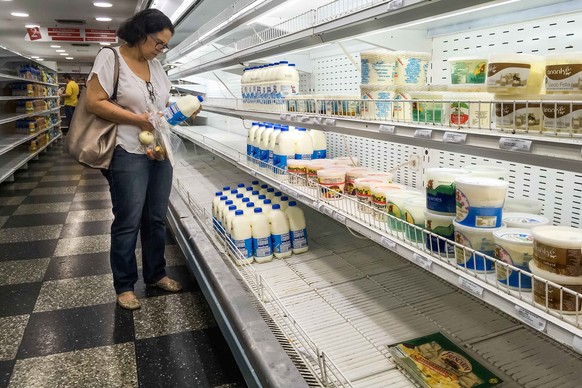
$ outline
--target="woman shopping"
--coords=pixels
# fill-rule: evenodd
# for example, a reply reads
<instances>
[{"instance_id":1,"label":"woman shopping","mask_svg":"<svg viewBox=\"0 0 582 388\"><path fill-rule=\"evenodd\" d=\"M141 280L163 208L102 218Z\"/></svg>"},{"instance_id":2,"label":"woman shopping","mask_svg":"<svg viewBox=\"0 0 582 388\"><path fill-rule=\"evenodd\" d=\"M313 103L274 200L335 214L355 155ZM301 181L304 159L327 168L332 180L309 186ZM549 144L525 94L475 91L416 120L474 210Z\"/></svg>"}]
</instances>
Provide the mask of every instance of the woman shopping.
<instances>
[{"instance_id":1,"label":"woman shopping","mask_svg":"<svg viewBox=\"0 0 582 388\"><path fill-rule=\"evenodd\" d=\"M172 292L179 292L182 288L180 284L166 275L164 254L166 229L165 222L172 182L173 171L169 160L152 160L147 157L139 143L138 136L141 131L156 131L149 120L148 107L153 106L157 112L168 105L171 84L156 56L168 49L168 44L174 33L174 28L169 18L157 9L148 9L138 13L123 23L116 33L126 43L114 49L119 57L119 74L116 95L117 106L109 100L115 97L114 86L115 51L108 49L101 50L97 56L87 84L87 109L102 118L118 124L115 150L109 169L102 170L109 183L114 215L111 231L111 242L110 259L118 305L125 309L133 310L142 307L134 292L134 285L138 278L138 273L135 252L138 233L141 238L144 283Z\"/></svg>"}]
</instances>

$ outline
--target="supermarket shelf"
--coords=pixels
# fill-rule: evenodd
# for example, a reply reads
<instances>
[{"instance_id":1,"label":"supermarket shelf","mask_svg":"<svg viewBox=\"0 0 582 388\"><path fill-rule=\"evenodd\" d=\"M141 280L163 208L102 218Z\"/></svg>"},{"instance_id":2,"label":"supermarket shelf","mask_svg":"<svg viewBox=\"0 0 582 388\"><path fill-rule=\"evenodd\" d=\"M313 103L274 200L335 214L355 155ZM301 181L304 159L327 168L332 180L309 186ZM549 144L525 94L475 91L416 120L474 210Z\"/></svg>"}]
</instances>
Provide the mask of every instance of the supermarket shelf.
<instances>
[{"instance_id":1,"label":"supermarket shelf","mask_svg":"<svg viewBox=\"0 0 582 388\"><path fill-rule=\"evenodd\" d=\"M25 143L33 139L39 135L48 131L60 125L60 121L47 128L33 134L28 135L23 137L23 134L6 135L0 138L0 155L4 154L12 150L20 145Z\"/></svg>"},{"instance_id":2,"label":"supermarket shelf","mask_svg":"<svg viewBox=\"0 0 582 388\"><path fill-rule=\"evenodd\" d=\"M56 113L60 110L60 106L55 108L43 111L36 112L25 114L18 115L10 114L6 114L0 115L0 125L16 121L20 119L31 117L44 115L52 113Z\"/></svg>"},{"instance_id":3,"label":"supermarket shelf","mask_svg":"<svg viewBox=\"0 0 582 388\"><path fill-rule=\"evenodd\" d=\"M44 146L33 153L27 152L22 152L5 154L0 157L0 182L2 182L14 174L14 172L21 168L23 166L29 161L37 156L61 137L61 133L50 141Z\"/></svg>"},{"instance_id":4,"label":"supermarket shelf","mask_svg":"<svg viewBox=\"0 0 582 388\"><path fill-rule=\"evenodd\" d=\"M210 112L243 119L272 122L298 126L305 126L315 129L392 142L499 159L577 172L582 170L582 138L561 138L550 136L506 133L484 129L480 130L474 129L469 130L421 124L410 124L397 122L371 121L351 118L302 113L256 111L234 107L218 106L205 103L204 110ZM238 101L232 100L236 107Z\"/></svg>"},{"instance_id":5,"label":"supermarket shelf","mask_svg":"<svg viewBox=\"0 0 582 388\"><path fill-rule=\"evenodd\" d=\"M341 224L377 243L438 277L459 288L470 293L479 299L513 317L532 326L539 325L537 329L554 339L582 353L582 314L572 315L563 315L534 304L531 292L523 292L511 291L499 285L494 274L487 276L465 268L459 267L448 260L433 255L427 251L423 244L415 244L406 241L403 236L380 229L345 210L351 208L346 199L333 202L318 198L317 189L294 186L284 182L265 171L246 161L246 137L216 128L204 126L202 127L176 127L175 131L183 137L219 156L246 173L260 179L317 211L337 221Z\"/></svg>"},{"instance_id":6,"label":"supermarket shelf","mask_svg":"<svg viewBox=\"0 0 582 388\"><path fill-rule=\"evenodd\" d=\"M16 81L25 82L43 85L55 87L59 87L58 86L57 84L47 83L40 81L29 79L23 78L18 76L14 76L0 73L0 81L6 80L9 81Z\"/></svg>"},{"instance_id":7,"label":"supermarket shelf","mask_svg":"<svg viewBox=\"0 0 582 388\"><path fill-rule=\"evenodd\" d=\"M438 331L448 335L480 361L485 361L505 382L504 387L524 386L533 387L557 386L576 387L582 360L579 355L547 339L536 331L486 305L481 298L458 292L457 288L438 279L438 274L419 268L397 254L366 240L359 239L349 234L342 224L332 222L322 213L306 208L306 216L310 238L310 252L266 263L235 267L226 256L227 250L219 236L214 238L215 248L242 278L278 325L284 329L286 342L293 344L304 359L315 364L322 359L315 358L308 343L312 341L335 369L328 386L372 387L409 387L414 386L396 367L387 352L386 345ZM209 213L214 191L221 186L251 180L251 175L241 174L236 161L211 158L210 152L190 152L175 168L176 191L180 194L209 236L214 234ZM177 128L182 134L198 132L191 128ZM231 151L225 149L212 151L227 156ZM203 149L216 140L206 139Z\"/></svg>"},{"instance_id":8,"label":"supermarket shelf","mask_svg":"<svg viewBox=\"0 0 582 388\"><path fill-rule=\"evenodd\" d=\"M60 97L58 96L47 96L41 97L21 96L0 96L0 101L4 101L23 100L31 100L52 99L57 99Z\"/></svg>"}]
</instances>

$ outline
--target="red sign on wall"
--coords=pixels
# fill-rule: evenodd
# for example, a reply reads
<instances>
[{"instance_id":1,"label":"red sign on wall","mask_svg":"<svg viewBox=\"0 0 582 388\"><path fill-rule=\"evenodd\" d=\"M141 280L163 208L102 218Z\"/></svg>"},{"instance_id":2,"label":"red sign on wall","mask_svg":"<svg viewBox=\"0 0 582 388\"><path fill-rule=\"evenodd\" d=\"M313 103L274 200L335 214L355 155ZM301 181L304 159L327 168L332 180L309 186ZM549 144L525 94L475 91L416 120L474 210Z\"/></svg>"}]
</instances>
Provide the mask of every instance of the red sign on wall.
<instances>
[{"instance_id":1,"label":"red sign on wall","mask_svg":"<svg viewBox=\"0 0 582 388\"><path fill-rule=\"evenodd\" d=\"M25 40L36 41L41 41L76 42L103 42L116 43L117 41L116 30L104 29L65 28L51 27L46 28L42 27L36 27L31 29L27 29L27 35L25 36Z\"/></svg>"}]
</instances>

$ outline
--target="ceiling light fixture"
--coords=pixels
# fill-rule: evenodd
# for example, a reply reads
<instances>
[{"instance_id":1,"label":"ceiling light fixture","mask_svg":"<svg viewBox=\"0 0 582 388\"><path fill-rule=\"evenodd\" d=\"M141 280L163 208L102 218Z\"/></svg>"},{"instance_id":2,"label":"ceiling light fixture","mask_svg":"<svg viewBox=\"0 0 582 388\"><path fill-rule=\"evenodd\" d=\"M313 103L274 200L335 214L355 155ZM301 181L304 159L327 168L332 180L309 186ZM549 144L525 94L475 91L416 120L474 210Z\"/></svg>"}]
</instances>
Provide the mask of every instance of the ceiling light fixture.
<instances>
[{"instance_id":1,"label":"ceiling light fixture","mask_svg":"<svg viewBox=\"0 0 582 388\"><path fill-rule=\"evenodd\" d=\"M38 57L37 61L42 61L45 59L39 58Z\"/></svg>"},{"instance_id":2,"label":"ceiling light fixture","mask_svg":"<svg viewBox=\"0 0 582 388\"><path fill-rule=\"evenodd\" d=\"M92 4L96 7L107 8L112 7L112 5L111 3L103 2L95 2Z\"/></svg>"},{"instance_id":3,"label":"ceiling light fixture","mask_svg":"<svg viewBox=\"0 0 582 388\"><path fill-rule=\"evenodd\" d=\"M49 47L54 48L61 48L61 46L59 45L52 45Z\"/></svg>"},{"instance_id":4,"label":"ceiling light fixture","mask_svg":"<svg viewBox=\"0 0 582 388\"><path fill-rule=\"evenodd\" d=\"M17 17L29 17L29 14L22 12L11 12L11 15Z\"/></svg>"},{"instance_id":5,"label":"ceiling light fixture","mask_svg":"<svg viewBox=\"0 0 582 388\"><path fill-rule=\"evenodd\" d=\"M102 21L104 22L111 21L112 19L108 17L96 17L95 19L98 21Z\"/></svg>"},{"instance_id":6,"label":"ceiling light fixture","mask_svg":"<svg viewBox=\"0 0 582 388\"><path fill-rule=\"evenodd\" d=\"M32 59L38 59L41 57L37 56L31 56Z\"/></svg>"},{"instance_id":7,"label":"ceiling light fixture","mask_svg":"<svg viewBox=\"0 0 582 388\"><path fill-rule=\"evenodd\" d=\"M112 44L109 42L100 42L100 45L106 46L110 46Z\"/></svg>"},{"instance_id":8,"label":"ceiling light fixture","mask_svg":"<svg viewBox=\"0 0 582 388\"><path fill-rule=\"evenodd\" d=\"M54 51L61 53L67 52L65 51L67 50L62 49L58 49Z\"/></svg>"},{"instance_id":9,"label":"ceiling light fixture","mask_svg":"<svg viewBox=\"0 0 582 388\"><path fill-rule=\"evenodd\" d=\"M67 60L72 60L75 58L71 57L66 57Z\"/></svg>"},{"instance_id":10,"label":"ceiling light fixture","mask_svg":"<svg viewBox=\"0 0 582 388\"><path fill-rule=\"evenodd\" d=\"M170 17L170 20L174 23L188 10L195 1L196 0L186 0L181 3L181 4L176 10Z\"/></svg>"},{"instance_id":11,"label":"ceiling light fixture","mask_svg":"<svg viewBox=\"0 0 582 388\"><path fill-rule=\"evenodd\" d=\"M61 53L59 55L63 56L67 56L70 54L66 53Z\"/></svg>"}]
</instances>

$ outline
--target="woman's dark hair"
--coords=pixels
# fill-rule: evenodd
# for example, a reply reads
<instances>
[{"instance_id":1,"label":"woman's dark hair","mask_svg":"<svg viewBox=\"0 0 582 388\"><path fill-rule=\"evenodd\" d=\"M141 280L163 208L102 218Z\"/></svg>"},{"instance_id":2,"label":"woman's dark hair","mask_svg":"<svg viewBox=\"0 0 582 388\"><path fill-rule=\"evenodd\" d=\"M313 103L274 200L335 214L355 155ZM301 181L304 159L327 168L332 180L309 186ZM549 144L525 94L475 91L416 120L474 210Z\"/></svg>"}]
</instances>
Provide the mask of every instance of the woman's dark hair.
<instances>
[{"instance_id":1,"label":"woman's dark hair","mask_svg":"<svg viewBox=\"0 0 582 388\"><path fill-rule=\"evenodd\" d=\"M174 32L174 27L170 19L163 13L157 9L146 9L136 14L132 17L123 22L117 31L117 36L125 41L130 46L135 46L136 44L144 42L150 34L154 34L166 29L170 30L173 36Z\"/></svg>"}]
</instances>

